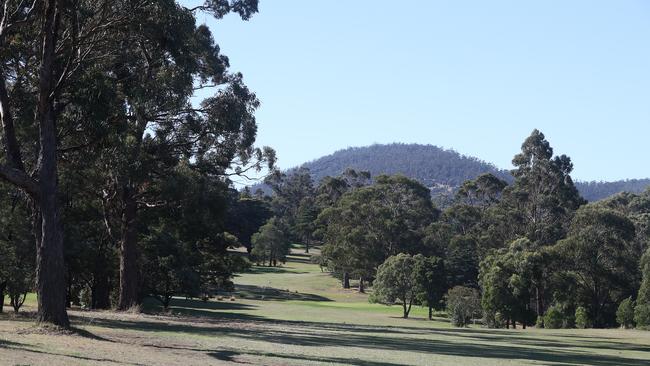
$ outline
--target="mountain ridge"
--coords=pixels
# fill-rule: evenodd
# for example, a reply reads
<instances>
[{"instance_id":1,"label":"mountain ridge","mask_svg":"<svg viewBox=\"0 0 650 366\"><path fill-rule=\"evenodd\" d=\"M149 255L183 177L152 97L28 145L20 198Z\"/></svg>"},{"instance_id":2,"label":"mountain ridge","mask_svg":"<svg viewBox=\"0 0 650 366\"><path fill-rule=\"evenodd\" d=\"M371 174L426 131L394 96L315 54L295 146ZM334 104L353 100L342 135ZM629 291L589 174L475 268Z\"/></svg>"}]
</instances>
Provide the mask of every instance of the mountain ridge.
<instances>
[{"instance_id":1,"label":"mountain ridge","mask_svg":"<svg viewBox=\"0 0 650 366\"><path fill-rule=\"evenodd\" d=\"M419 181L432 190L432 195L449 194L466 180L473 179L484 173L490 173L511 183L513 179L508 170L502 169L493 164L476 157L462 154L455 150L427 144L390 143L392 144L374 144L367 146L345 148L286 170L287 175L299 168L308 168L316 184L326 176L337 176L348 168L371 171L372 177L381 174L401 174ZM585 199L593 202L623 191L634 193L638 193L650 186L650 179L629 179L608 182L602 181L576 181L576 185ZM253 192L258 188L266 188L259 185L253 185Z\"/></svg>"}]
</instances>

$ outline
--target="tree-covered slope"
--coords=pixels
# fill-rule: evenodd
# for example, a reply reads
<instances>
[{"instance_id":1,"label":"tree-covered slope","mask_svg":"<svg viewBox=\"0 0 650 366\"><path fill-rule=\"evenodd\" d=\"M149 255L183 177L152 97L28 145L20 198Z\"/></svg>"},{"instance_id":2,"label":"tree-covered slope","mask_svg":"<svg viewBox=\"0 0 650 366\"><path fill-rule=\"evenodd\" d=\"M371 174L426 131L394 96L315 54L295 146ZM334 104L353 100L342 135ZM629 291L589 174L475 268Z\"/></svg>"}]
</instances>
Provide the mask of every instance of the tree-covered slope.
<instances>
[{"instance_id":1,"label":"tree-covered slope","mask_svg":"<svg viewBox=\"0 0 650 366\"><path fill-rule=\"evenodd\" d=\"M452 150L446 150L436 146L413 144L395 144L382 145L377 144L366 147L354 147L345 149L304 164L304 167L309 168L315 181L319 180L326 176L336 176L347 168L370 171L373 176L380 174L401 174L418 180L430 187L441 185L456 187L468 179L472 179L483 173L490 172L504 179L510 179L509 174L487 163L476 158L464 156Z\"/></svg>"},{"instance_id":2,"label":"tree-covered slope","mask_svg":"<svg viewBox=\"0 0 650 366\"><path fill-rule=\"evenodd\" d=\"M431 145L392 143L394 144L377 144L365 147L351 147L303 164L302 166L309 169L315 182L327 176L336 176L342 173L345 169L350 168L369 171L374 176L381 174L401 174L418 180L431 189L434 195L448 193L465 181L474 178L483 173L491 173L511 183L512 178L509 172L477 158L463 155L453 150L445 149ZM582 195L589 201L595 201L623 191L638 193L650 185L650 179L639 179L611 182L581 182L575 183ZM254 186L253 191L258 188Z\"/></svg>"}]
</instances>

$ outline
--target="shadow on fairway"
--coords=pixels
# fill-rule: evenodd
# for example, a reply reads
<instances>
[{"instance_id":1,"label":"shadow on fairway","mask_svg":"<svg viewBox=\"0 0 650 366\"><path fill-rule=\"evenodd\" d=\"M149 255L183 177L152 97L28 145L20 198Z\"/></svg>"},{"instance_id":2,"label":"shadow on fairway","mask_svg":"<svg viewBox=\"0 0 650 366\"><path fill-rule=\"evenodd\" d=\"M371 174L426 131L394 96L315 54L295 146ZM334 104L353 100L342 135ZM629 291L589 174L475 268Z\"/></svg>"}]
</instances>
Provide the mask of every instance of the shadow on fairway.
<instances>
[{"instance_id":1,"label":"shadow on fairway","mask_svg":"<svg viewBox=\"0 0 650 366\"><path fill-rule=\"evenodd\" d=\"M598 355L571 349L571 347L618 351L634 351L647 352L650 359L650 348L616 342L588 340L584 342L577 340L568 344L559 340L551 340L527 336L518 332L481 329L436 329L397 327L380 327L322 323L281 321L242 314L228 314L214 313L212 319L202 319L194 325L191 319L166 323L158 321L134 320L94 319L94 324L102 327L158 332L176 332L215 337L225 336L280 345L315 347L357 348L360 354L371 354L372 350L403 352L413 352L422 354L514 360L528 360L556 366L584 365L603 366L607 365L632 366L642 364L641 360L609 355ZM203 352L219 360L232 360L236 362L239 355L274 357L286 359L373 366L385 363L355 359L307 356L287 354L259 353L250 350L242 351L216 351L212 349L189 349L198 352ZM423 339L421 335L432 333L456 339ZM224 318L245 321L232 324L220 322ZM188 349L174 346L151 346L161 348Z\"/></svg>"},{"instance_id":2,"label":"shadow on fairway","mask_svg":"<svg viewBox=\"0 0 650 366\"><path fill-rule=\"evenodd\" d=\"M314 357L302 355L298 355L273 353L240 352L230 351L215 351L207 354L219 360L241 364L253 364L249 362L238 360L237 356L259 356L285 359L289 360L310 361L322 362L334 364L338 364L358 366L384 366L399 365L393 363L368 361L359 359L332 357Z\"/></svg>"},{"instance_id":3,"label":"shadow on fairway","mask_svg":"<svg viewBox=\"0 0 650 366\"><path fill-rule=\"evenodd\" d=\"M253 274L306 274L310 272L304 271L298 271L290 267L279 267L257 266L251 266L251 269L244 273Z\"/></svg>"},{"instance_id":4,"label":"shadow on fairway","mask_svg":"<svg viewBox=\"0 0 650 366\"><path fill-rule=\"evenodd\" d=\"M15 342L0 340L0 349L5 349L44 355L45 359L49 359L53 356L57 356L90 362L90 364L95 364L101 362L117 363L127 365L131 365L138 366L141 364L126 362L118 362L112 359L104 358L87 357L75 354L68 354L44 351L32 348L32 346L25 344ZM100 337L98 337L102 340L108 341Z\"/></svg>"},{"instance_id":5,"label":"shadow on fairway","mask_svg":"<svg viewBox=\"0 0 650 366\"><path fill-rule=\"evenodd\" d=\"M298 301L333 301L326 297L318 295L305 293L293 292L271 287L265 287L250 285L236 285L236 292L240 297L249 299L260 300L285 301L289 300Z\"/></svg>"}]
</instances>

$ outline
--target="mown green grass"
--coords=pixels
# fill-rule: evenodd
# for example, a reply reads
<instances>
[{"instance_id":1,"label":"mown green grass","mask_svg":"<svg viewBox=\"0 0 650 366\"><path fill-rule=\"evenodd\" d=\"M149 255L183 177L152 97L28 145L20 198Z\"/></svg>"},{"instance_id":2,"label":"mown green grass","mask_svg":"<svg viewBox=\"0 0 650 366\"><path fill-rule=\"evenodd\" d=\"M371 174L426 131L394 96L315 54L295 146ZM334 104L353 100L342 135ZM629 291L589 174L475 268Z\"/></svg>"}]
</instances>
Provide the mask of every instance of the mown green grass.
<instances>
[{"instance_id":1,"label":"mown green grass","mask_svg":"<svg viewBox=\"0 0 650 366\"><path fill-rule=\"evenodd\" d=\"M588 365L614 365L619 366L650 365L650 332L617 329L555 330L536 329L494 330L474 326L463 329L454 328L441 316L432 321L426 320L427 309L414 306L410 319L403 319L401 307L367 303L367 294L341 289L339 280L322 271L298 252L293 255L288 263L279 268L257 267L235 278L236 292L207 302L194 299L174 298L169 313L161 315L139 315L76 311L71 312L73 323L79 333L71 336L31 334L14 334L15 330L32 326L28 318L0 316L0 364L31 364L64 365L107 364L185 365L202 364L325 365L359 365L364 366L395 365L548 365L565 366ZM147 313L159 314L163 311L155 301L148 298L144 308ZM34 296L27 300L33 304Z\"/></svg>"}]
</instances>

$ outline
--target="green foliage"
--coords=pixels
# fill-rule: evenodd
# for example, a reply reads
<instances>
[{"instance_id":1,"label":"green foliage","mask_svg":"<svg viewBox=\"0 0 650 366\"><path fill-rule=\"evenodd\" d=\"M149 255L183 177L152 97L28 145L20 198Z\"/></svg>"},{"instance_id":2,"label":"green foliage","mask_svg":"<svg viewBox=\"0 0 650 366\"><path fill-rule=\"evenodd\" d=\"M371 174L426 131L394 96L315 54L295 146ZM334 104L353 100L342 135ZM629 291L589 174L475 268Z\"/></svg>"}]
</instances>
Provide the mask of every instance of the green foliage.
<instances>
[{"instance_id":1,"label":"green foliage","mask_svg":"<svg viewBox=\"0 0 650 366\"><path fill-rule=\"evenodd\" d=\"M641 259L640 264L642 279L638 293L637 300L637 304L650 304L650 246L646 251Z\"/></svg>"},{"instance_id":2,"label":"green foliage","mask_svg":"<svg viewBox=\"0 0 650 366\"><path fill-rule=\"evenodd\" d=\"M587 309L581 306L580 306L576 308L575 313L575 321L576 327L582 329L589 328L593 325L592 324L587 312Z\"/></svg>"},{"instance_id":3,"label":"green foliage","mask_svg":"<svg viewBox=\"0 0 650 366\"><path fill-rule=\"evenodd\" d=\"M470 324L472 318L479 316L481 309L480 300L478 292L476 289L460 286L455 286L448 291L446 297L447 311L451 320L452 325L459 327L464 327Z\"/></svg>"},{"instance_id":4,"label":"green foliage","mask_svg":"<svg viewBox=\"0 0 650 366\"><path fill-rule=\"evenodd\" d=\"M5 294L9 296L10 302L15 312L19 311L25 300L26 294L33 290L35 277L35 249L29 223L27 203L24 197L17 190L11 189L4 184L0 184L0 298L4 299Z\"/></svg>"},{"instance_id":5,"label":"green foliage","mask_svg":"<svg viewBox=\"0 0 650 366\"><path fill-rule=\"evenodd\" d=\"M638 304L635 308L634 317L634 321L638 327L646 329L650 329L650 304L645 303L643 304Z\"/></svg>"},{"instance_id":6,"label":"green foliage","mask_svg":"<svg viewBox=\"0 0 650 366\"><path fill-rule=\"evenodd\" d=\"M232 273L244 270L247 264L241 257L228 254L228 249L240 245L236 237L223 231L223 217L225 213L226 191L221 183L204 176L185 164L181 164L169 174L166 180L151 189L155 189L175 205L163 212L149 211L141 218L145 227L141 240L143 256L142 261L145 292L158 298L166 308L172 296L179 295L190 297L208 297L220 290L228 291L232 290Z\"/></svg>"},{"instance_id":7,"label":"green foliage","mask_svg":"<svg viewBox=\"0 0 650 366\"><path fill-rule=\"evenodd\" d=\"M565 323L565 318L563 313L560 308L554 305L554 306L549 307L544 315L544 327L550 329L558 329L563 327Z\"/></svg>"},{"instance_id":8,"label":"green foliage","mask_svg":"<svg viewBox=\"0 0 650 366\"><path fill-rule=\"evenodd\" d=\"M620 303L616 313L616 320L618 324L625 328L634 328L635 303L630 296L629 298L625 299Z\"/></svg>"},{"instance_id":9,"label":"green foliage","mask_svg":"<svg viewBox=\"0 0 650 366\"><path fill-rule=\"evenodd\" d=\"M426 257L421 254L414 255L415 265L413 271L415 278L416 290L416 300L419 304L426 305L429 311L428 316L431 321L432 313L434 308L439 308L444 298L445 293L447 289L446 274L443 259L436 257Z\"/></svg>"},{"instance_id":10,"label":"green foliage","mask_svg":"<svg viewBox=\"0 0 650 366\"><path fill-rule=\"evenodd\" d=\"M416 261L411 255L401 253L397 255L388 257L385 262L378 267L376 278L373 283L373 292L369 299L372 302L376 302L391 305L398 301L400 302L403 308L403 317L408 318L409 312L417 294L417 276L415 271Z\"/></svg>"},{"instance_id":11,"label":"green foliage","mask_svg":"<svg viewBox=\"0 0 650 366\"><path fill-rule=\"evenodd\" d=\"M456 193L456 200L471 206L477 206L485 208L490 206L499 202L503 192L508 183L501 179L490 173L485 173L480 175L474 180L470 180L463 183Z\"/></svg>"},{"instance_id":12,"label":"green foliage","mask_svg":"<svg viewBox=\"0 0 650 366\"><path fill-rule=\"evenodd\" d=\"M251 254L255 261L262 263L268 262L268 266L275 266L279 262L286 263L286 257L290 251L290 241L286 233L286 230L275 216L264 225L260 229L252 238L252 243L253 247Z\"/></svg>"},{"instance_id":13,"label":"green foliage","mask_svg":"<svg viewBox=\"0 0 650 366\"><path fill-rule=\"evenodd\" d=\"M269 203L261 199L248 196L241 196L233 189L230 195L228 205L228 210L225 225L227 231L237 237L240 243L251 250L252 246L251 240L252 236L273 216Z\"/></svg>"},{"instance_id":14,"label":"green foliage","mask_svg":"<svg viewBox=\"0 0 650 366\"><path fill-rule=\"evenodd\" d=\"M378 176L374 185L360 188L345 193L335 205L324 210L319 216L318 221L325 228L323 237L325 244L322 249L322 254L326 258L330 270L339 273L349 273L359 278L373 278L377 267L388 257L400 253L416 254L422 251L423 232L427 225L436 218L437 212L432 205L428 189L416 182L401 176Z\"/></svg>"},{"instance_id":15,"label":"green foliage","mask_svg":"<svg viewBox=\"0 0 650 366\"><path fill-rule=\"evenodd\" d=\"M574 210L584 203L573 183L570 174L573 168L570 158L565 155L553 157L553 150L543 134L535 129L522 145L521 152L513 158L513 164L515 168L512 172L515 182L504 190L505 203L509 205L509 209L518 211L518 226L519 234L524 236L537 245L550 245L562 238Z\"/></svg>"},{"instance_id":16,"label":"green foliage","mask_svg":"<svg viewBox=\"0 0 650 366\"><path fill-rule=\"evenodd\" d=\"M608 325L614 322L618 294L626 288L621 285L630 280L629 269L636 267L634 258L630 257L631 247L635 234L634 224L625 216L613 210L592 205L588 205L579 209L571 225L568 237L558 243L554 249L560 262L565 269L565 273L577 286L578 291L577 295L588 307L588 311L597 327Z\"/></svg>"},{"instance_id":17,"label":"green foliage","mask_svg":"<svg viewBox=\"0 0 650 366\"><path fill-rule=\"evenodd\" d=\"M314 204L313 200L315 194L311 175L309 169L299 169L293 173L289 175L281 173L277 171L266 178L265 182L272 187L273 191L272 207L276 217L281 218L287 227L287 233L292 241L309 241L313 232L312 221L316 216L318 212L312 211Z\"/></svg>"},{"instance_id":18,"label":"green foliage","mask_svg":"<svg viewBox=\"0 0 650 366\"><path fill-rule=\"evenodd\" d=\"M504 320L520 321L523 325L532 323L534 317L529 307L531 295L530 290L535 280L535 274L538 267L544 263L544 256L533 248L532 243L527 239L520 239L511 243L509 247L494 251L481 262L481 268L479 278L482 290L482 305L488 326L495 327L503 326L503 322L497 320L496 313Z\"/></svg>"},{"instance_id":19,"label":"green foliage","mask_svg":"<svg viewBox=\"0 0 650 366\"><path fill-rule=\"evenodd\" d=\"M471 235L457 235L452 237L451 241L447 245L445 256L448 276L449 285L477 286L477 280L479 263L479 259L477 251L477 240Z\"/></svg>"}]
</instances>

